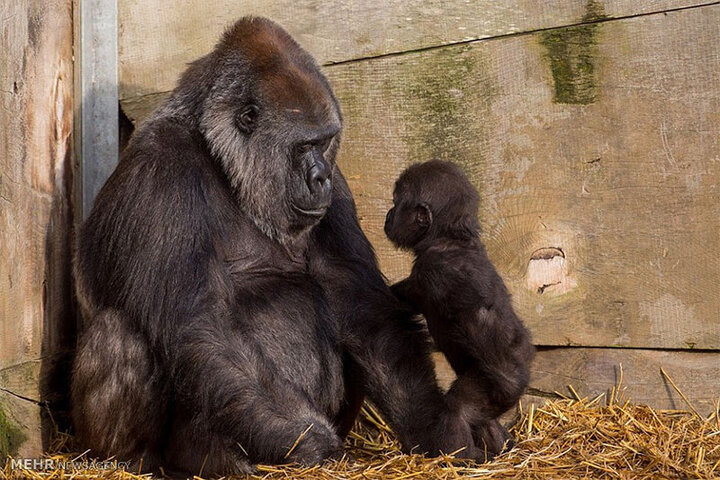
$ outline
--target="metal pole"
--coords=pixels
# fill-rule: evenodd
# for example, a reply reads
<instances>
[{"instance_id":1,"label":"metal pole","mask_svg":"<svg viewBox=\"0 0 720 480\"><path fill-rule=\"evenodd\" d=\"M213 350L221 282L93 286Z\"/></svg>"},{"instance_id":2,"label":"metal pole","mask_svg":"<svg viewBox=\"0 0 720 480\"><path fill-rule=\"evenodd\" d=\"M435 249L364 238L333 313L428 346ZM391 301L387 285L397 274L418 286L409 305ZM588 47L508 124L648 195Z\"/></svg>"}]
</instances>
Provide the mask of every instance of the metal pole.
<instances>
[{"instance_id":1,"label":"metal pole","mask_svg":"<svg viewBox=\"0 0 720 480\"><path fill-rule=\"evenodd\" d=\"M117 0L74 0L75 23L76 119L76 152L81 173L79 204L81 211L79 218L85 219L89 214L96 196L118 163L118 146L119 142L118 119L119 108L117 63L118 41L118 15Z\"/></svg>"}]
</instances>

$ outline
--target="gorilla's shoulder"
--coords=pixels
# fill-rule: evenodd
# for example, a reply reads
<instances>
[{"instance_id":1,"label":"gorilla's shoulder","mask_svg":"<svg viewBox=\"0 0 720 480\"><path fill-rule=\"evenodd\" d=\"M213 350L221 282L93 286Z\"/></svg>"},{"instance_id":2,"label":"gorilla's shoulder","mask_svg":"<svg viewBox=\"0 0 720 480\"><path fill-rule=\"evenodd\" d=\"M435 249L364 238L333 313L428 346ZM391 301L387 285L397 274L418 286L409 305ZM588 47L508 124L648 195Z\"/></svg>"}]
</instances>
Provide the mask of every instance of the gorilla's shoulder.
<instances>
[{"instance_id":1,"label":"gorilla's shoulder","mask_svg":"<svg viewBox=\"0 0 720 480\"><path fill-rule=\"evenodd\" d=\"M131 219L137 224L145 220L156 223L166 223L169 216L174 222L187 221L193 222L205 217L210 208L211 197L218 198L210 192L224 191L218 169L204 146L202 138L196 130L172 120L156 119L141 127L123 152L119 164L97 198L94 213L101 217L113 217L113 222ZM182 216L175 213L184 212Z\"/></svg>"},{"instance_id":2,"label":"gorilla's shoulder","mask_svg":"<svg viewBox=\"0 0 720 480\"><path fill-rule=\"evenodd\" d=\"M121 157L121 162L127 162L155 161L167 163L173 166L181 162L198 163L197 160L207 160L207 151L203 137L197 129L181 120L170 117L152 118L136 131Z\"/></svg>"},{"instance_id":3,"label":"gorilla's shoulder","mask_svg":"<svg viewBox=\"0 0 720 480\"><path fill-rule=\"evenodd\" d=\"M134 190L145 185L158 193L169 190L192 190L202 187L209 188L207 182L214 183L213 188L217 188L217 182L220 177L219 166L213 159L207 148L203 137L197 129L181 121L170 118L159 118L148 121L134 134L130 142L121 155L120 161L111 181Z\"/></svg>"}]
</instances>

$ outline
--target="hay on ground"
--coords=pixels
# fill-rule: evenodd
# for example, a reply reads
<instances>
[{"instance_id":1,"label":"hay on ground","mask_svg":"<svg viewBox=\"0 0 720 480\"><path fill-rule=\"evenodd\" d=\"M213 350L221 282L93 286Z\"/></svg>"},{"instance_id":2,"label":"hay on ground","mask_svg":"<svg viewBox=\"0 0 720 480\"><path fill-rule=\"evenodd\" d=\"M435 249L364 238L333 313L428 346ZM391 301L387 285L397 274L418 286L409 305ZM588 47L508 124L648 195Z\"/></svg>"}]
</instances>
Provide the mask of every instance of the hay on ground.
<instances>
[{"instance_id":1,"label":"hay on ground","mask_svg":"<svg viewBox=\"0 0 720 480\"><path fill-rule=\"evenodd\" d=\"M720 478L720 404L716 404L714 411L708 418L702 418L694 411L658 410L624 400L619 390L614 388L609 394L590 399L578 397L550 400L538 407L532 405L521 410L519 421L511 429L517 441L515 448L488 463L480 464L459 460L450 455L438 458L426 458L420 455L403 455L390 428L370 405L364 406L357 424L347 440L347 455L340 460L310 467L294 465L274 466L259 465L254 475L239 478L264 479L319 479L378 480L482 478L497 479L583 478L601 479ZM87 469L72 471L57 469L48 471L13 469L8 462L3 472L8 478L55 479L118 479L135 480L150 477L122 471ZM62 454L46 457L54 460L84 459L81 455Z\"/></svg>"}]
</instances>

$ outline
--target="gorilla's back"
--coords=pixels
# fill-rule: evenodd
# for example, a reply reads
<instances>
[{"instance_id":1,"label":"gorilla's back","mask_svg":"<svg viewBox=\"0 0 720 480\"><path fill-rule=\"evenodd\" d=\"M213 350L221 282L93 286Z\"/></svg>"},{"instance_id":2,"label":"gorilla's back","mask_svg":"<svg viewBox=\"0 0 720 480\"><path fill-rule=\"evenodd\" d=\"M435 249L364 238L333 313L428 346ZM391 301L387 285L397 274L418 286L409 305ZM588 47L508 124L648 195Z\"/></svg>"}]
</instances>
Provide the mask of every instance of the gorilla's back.
<instances>
[{"instance_id":1,"label":"gorilla's back","mask_svg":"<svg viewBox=\"0 0 720 480\"><path fill-rule=\"evenodd\" d=\"M169 294L196 297L197 292L180 292L182 282L174 282L180 278L194 278L198 291L202 290L208 261L215 249L212 237L213 224L218 221L210 207L211 200L207 194L212 186L217 189L221 181L202 145L198 134L179 123L166 119L150 121L137 132L124 152L116 169L101 190L89 216L81 228L78 240L75 268L77 289L86 320L103 308L114 308L128 312L134 320L144 322L165 314ZM152 297L145 293L151 290L156 292Z\"/></svg>"}]
</instances>

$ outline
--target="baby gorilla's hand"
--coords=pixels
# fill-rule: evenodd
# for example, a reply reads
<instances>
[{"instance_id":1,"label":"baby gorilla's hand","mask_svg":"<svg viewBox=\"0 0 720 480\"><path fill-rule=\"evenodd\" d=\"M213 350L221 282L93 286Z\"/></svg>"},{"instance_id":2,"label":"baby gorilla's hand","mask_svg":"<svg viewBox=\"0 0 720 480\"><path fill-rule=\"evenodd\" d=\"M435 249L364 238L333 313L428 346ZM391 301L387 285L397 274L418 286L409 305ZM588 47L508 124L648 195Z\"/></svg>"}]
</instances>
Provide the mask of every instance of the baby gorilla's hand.
<instances>
[{"instance_id":1,"label":"baby gorilla's hand","mask_svg":"<svg viewBox=\"0 0 720 480\"><path fill-rule=\"evenodd\" d=\"M465 420L457 416L452 422L448 423L445 429L446 437L454 440L450 443L456 446L452 451L443 451L443 453L452 453L460 448L465 447L454 455L458 458L470 459L480 462L489 461L505 450L511 449L515 444L510 434L496 419L486 420L469 426Z\"/></svg>"}]
</instances>

